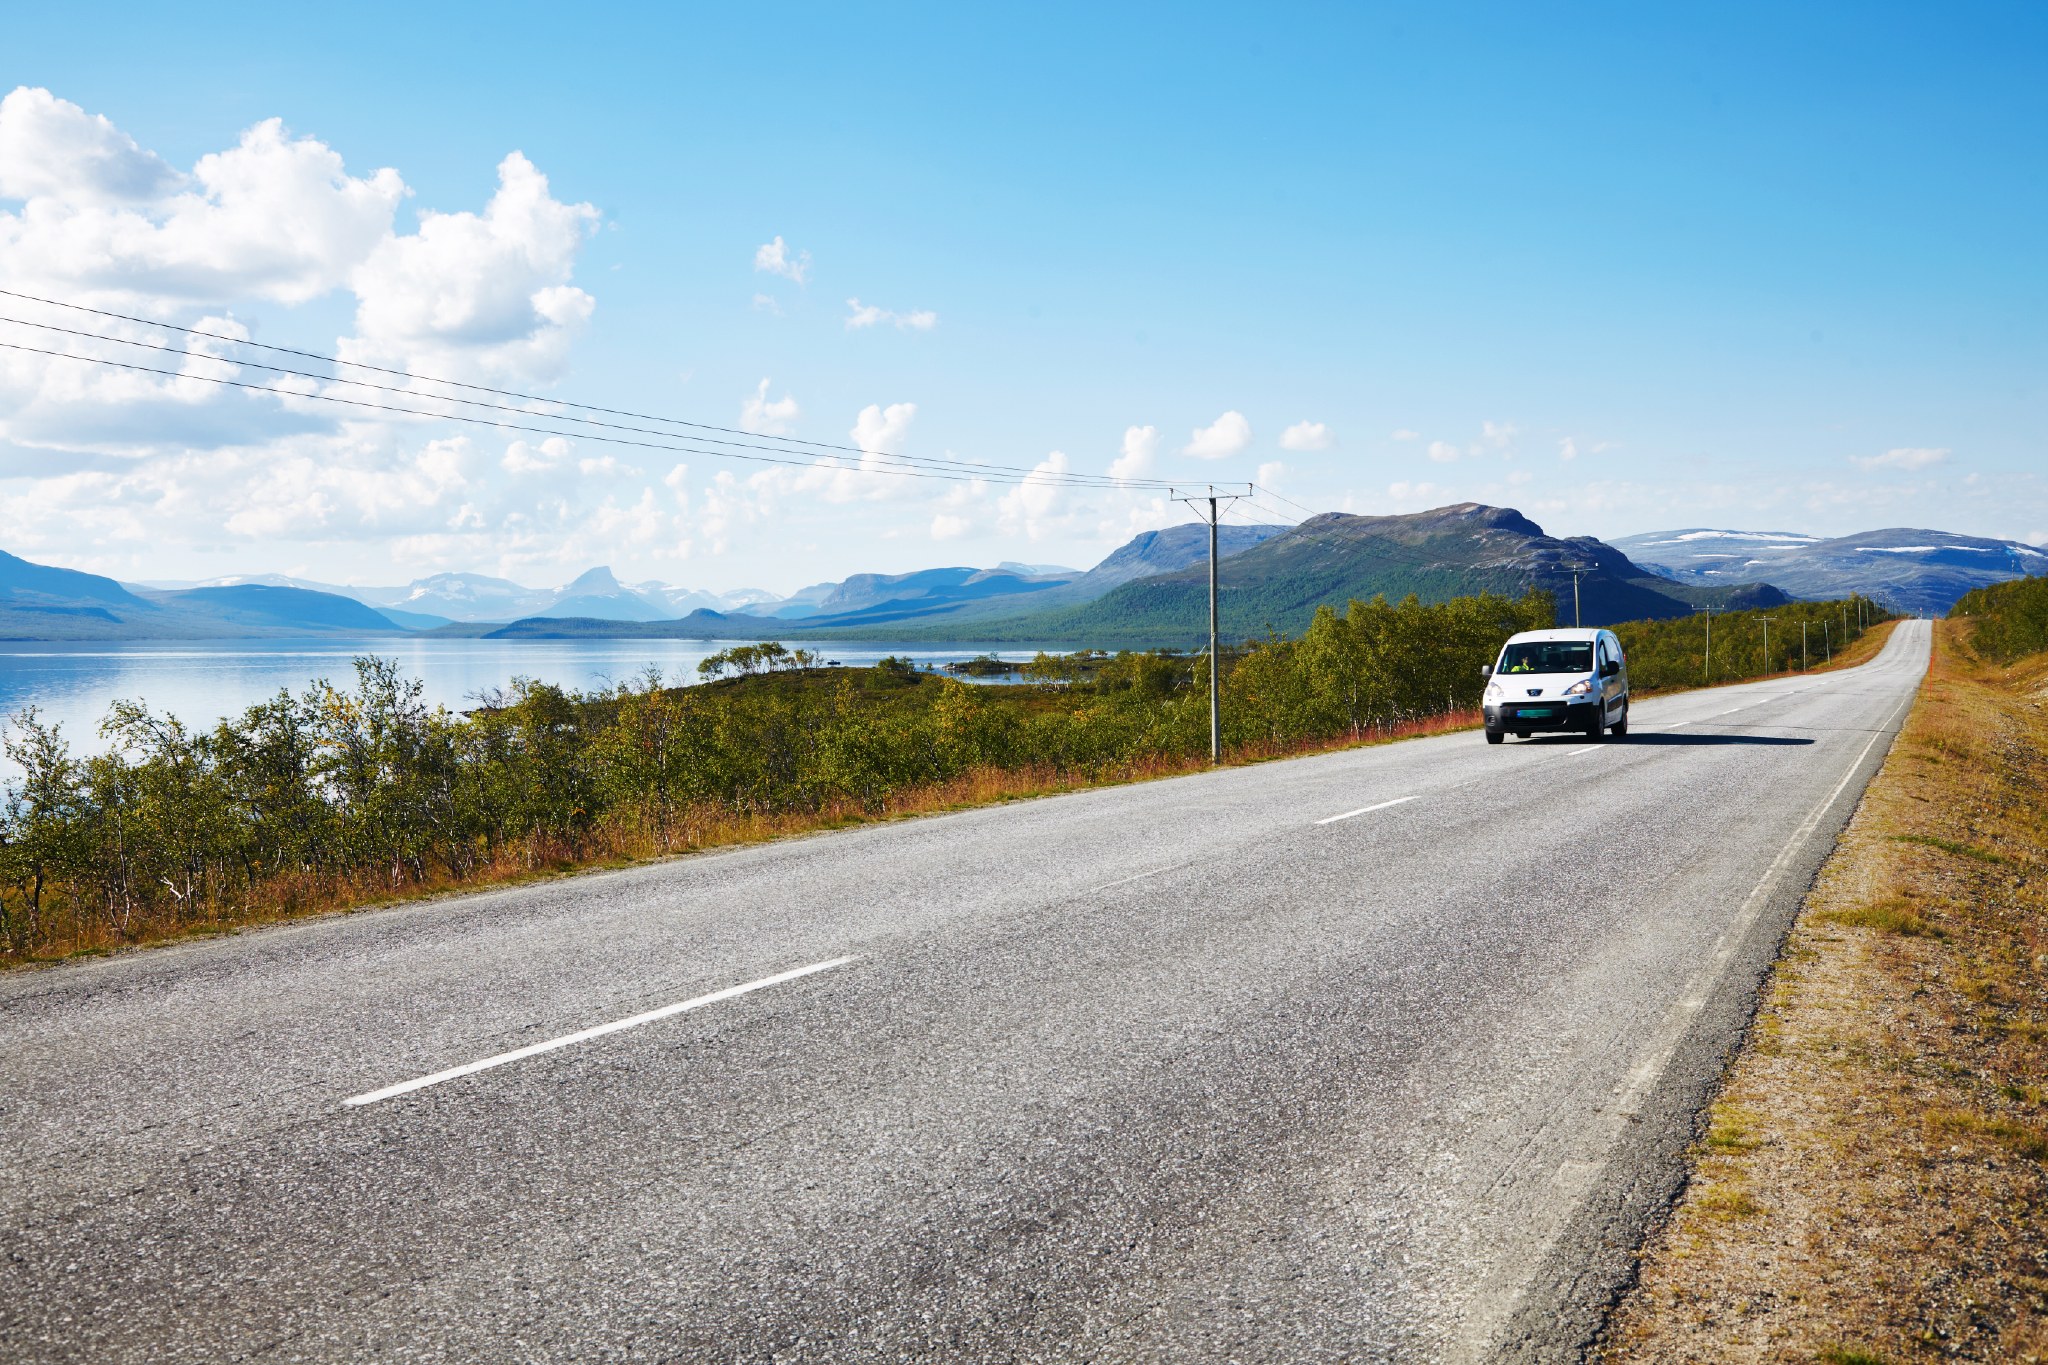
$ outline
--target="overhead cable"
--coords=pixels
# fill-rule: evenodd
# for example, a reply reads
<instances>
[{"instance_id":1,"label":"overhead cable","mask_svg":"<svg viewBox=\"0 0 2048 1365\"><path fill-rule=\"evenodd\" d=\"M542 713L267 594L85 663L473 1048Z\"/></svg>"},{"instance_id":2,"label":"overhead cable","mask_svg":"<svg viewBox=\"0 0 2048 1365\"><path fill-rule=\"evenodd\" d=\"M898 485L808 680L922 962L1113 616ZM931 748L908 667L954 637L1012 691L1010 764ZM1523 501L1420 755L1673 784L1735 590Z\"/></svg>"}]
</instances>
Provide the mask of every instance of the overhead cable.
<instances>
[{"instance_id":1,"label":"overhead cable","mask_svg":"<svg viewBox=\"0 0 2048 1365\"><path fill-rule=\"evenodd\" d=\"M883 454L855 446L760 433L681 419L585 404L407 371L274 344L0 288L2 296L172 331L191 336L409 380L413 383L437 384L499 398L686 428L690 432L714 433L710 437L620 425L554 413L537 413L484 400L452 397L343 377L315 374L299 369L227 357L14 317L0 317L2 321L108 342L237 364L310 379L408 395L426 401L464 404L567 422L760 451L775 451L793 448L859 456L866 460L881 457L902 464L972 472L995 482L1057 483L1069 486L1155 490L1169 487L1169 481L1145 478L1126 478L1069 471L1057 472L1019 466L921 456ZM450 420L470 420L461 414L415 413ZM266 386L236 385L257 391L271 391ZM72 359L95 361L94 357L67 355ZM575 437L576 432L549 433ZM150 367L128 366L146 372ZM15 347L33 351L40 348Z\"/></svg>"}]
</instances>

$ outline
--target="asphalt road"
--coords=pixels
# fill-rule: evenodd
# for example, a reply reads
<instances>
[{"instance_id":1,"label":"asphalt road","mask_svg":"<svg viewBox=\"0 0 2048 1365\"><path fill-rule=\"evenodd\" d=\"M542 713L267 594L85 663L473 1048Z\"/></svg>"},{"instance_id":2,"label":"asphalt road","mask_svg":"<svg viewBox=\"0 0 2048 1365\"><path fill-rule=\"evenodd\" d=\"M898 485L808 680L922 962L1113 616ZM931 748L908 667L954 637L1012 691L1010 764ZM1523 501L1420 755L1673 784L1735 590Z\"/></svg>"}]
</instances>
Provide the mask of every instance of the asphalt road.
<instances>
[{"instance_id":1,"label":"asphalt road","mask_svg":"<svg viewBox=\"0 0 2048 1365\"><path fill-rule=\"evenodd\" d=\"M917 1359L1158 1361L1569 1358L1622 1278L1645 1215L1668 1196L1698 1108L1803 890L1886 748L1925 663L1927 626L1911 622L1864 668L1638 702L1628 740L1542 739L1495 748L1465 734L862 829L400 910L360 914L0 978L0 1357L8 1361L868 1361ZM692 1007L381 1098L378 1092L679 1004ZM813 965L808 974L692 1003Z\"/></svg>"}]
</instances>

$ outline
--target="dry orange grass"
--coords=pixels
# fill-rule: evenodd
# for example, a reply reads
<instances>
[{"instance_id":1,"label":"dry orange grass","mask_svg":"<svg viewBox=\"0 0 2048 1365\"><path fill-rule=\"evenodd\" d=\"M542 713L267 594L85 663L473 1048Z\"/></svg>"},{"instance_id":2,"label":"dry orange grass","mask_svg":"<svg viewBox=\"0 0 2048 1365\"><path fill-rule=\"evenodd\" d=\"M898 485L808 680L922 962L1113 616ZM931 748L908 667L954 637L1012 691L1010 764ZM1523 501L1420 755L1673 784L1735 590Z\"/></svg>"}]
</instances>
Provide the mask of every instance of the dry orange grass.
<instances>
[{"instance_id":1,"label":"dry orange grass","mask_svg":"<svg viewBox=\"0 0 2048 1365\"><path fill-rule=\"evenodd\" d=\"M1602 1353L1605 1360L1710 1362L1783 1361L2048 1360L2048 875L2048 660L2005 673L1971 658L1955 624L1938 623L1934 664L1909 720L1795 924L1749 1039L1724 1080L1683 1199L1645 1249L1639 1282L1612 1317Z\"/></svg>"}]
</instances>

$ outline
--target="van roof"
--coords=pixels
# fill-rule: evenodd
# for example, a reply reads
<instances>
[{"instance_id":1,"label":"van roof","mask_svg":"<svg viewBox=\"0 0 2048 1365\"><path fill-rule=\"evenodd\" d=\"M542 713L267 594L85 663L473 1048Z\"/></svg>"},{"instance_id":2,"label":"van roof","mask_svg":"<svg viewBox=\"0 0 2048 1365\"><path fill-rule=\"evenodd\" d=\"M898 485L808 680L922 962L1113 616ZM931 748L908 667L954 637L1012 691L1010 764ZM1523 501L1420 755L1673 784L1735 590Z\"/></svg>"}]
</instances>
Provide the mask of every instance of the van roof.
<instances>
[{"instance_id":1,"label":"van roof","mask_svg":"<svg viewBox=\"0 0 2048 1365\"><path fill-rule=\"evenodd\" d=\"M1591 641L1608 632L1601 628L1555 628L1517 633L1511 637L1511 641Z\"/></svg>"}]
</instances>

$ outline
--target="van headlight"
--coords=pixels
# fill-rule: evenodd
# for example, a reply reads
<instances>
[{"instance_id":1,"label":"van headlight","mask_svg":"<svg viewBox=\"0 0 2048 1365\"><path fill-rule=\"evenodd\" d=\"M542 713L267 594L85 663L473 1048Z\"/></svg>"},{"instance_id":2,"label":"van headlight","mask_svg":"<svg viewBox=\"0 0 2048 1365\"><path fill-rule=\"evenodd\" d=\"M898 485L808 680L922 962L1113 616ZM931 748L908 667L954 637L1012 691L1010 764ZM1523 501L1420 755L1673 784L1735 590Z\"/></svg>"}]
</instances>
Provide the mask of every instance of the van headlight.
<instances>
[{"instance_id":1,"label":"van headlight","mask_svg":"<svg viewBox=\"0 0 2048 1365\"><path fill-rule=\"evenodd\" d=\"M1568 696L1577 696L1589 694L1593 689L1593 684L1591 680L1582 680L1565 689L1563 695Z\"/></svg>"},{"instance_id":2,"label":"van headlight","mask_svg":"<svg viewBox=\"0 0 2048 1365\"><path fill-rule=\"evenodd\" d=\"M1483 701L1489 703L1495 703L1502 699L1503 692L1499 684L1490 682L1483 691Z\"/></svg>"}]
</instances>

